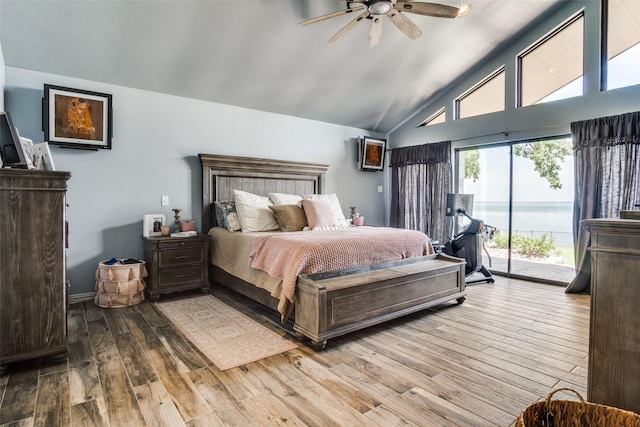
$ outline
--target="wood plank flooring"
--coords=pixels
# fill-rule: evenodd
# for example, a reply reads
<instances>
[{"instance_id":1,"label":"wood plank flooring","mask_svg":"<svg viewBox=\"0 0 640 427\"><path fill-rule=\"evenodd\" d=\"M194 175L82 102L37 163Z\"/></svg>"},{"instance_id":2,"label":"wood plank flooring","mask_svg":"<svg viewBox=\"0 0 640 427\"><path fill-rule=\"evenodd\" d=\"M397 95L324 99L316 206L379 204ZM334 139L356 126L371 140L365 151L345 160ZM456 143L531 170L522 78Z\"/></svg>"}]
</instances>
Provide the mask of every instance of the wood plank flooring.
<instances>
[{"instance_id":1,"label":"wood plank flooring","mask_svg":"<svg viewBox=\"0 0 640 427\"><path fill-rule=\"evenodd\" d=\"M481 284L468 287L469 294L464 304L440 306L330 341L325 351L315 352L306 346L237 368L221 372L184 338L148 301L131 308L104 310L88 302L72 305L68 314L69 356L61 362L33 361L14 364L0 378L0 426L16 426L386 426L512 426L522 410L557 387L569 387L586 396L589 314L589 296L564 293L564 288L497 277L495 285ZM265 325L284 334L276 325L276 317L241 297L216 288L211 293ZM558 398L572 398L563 392Z\"/></svg>"}]
</instances>

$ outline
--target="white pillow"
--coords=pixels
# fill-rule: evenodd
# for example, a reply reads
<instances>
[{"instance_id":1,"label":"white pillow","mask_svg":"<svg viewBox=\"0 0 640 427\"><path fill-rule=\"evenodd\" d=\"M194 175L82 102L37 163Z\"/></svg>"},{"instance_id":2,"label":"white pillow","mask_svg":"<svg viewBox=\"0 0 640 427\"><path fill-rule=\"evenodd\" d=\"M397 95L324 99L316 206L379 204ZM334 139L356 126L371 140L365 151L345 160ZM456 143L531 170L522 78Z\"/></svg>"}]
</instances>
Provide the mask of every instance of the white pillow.
<instances>
[{"instance_id":1,"label":"white pillow","mask_svg":"<svg viewBox=\"0 0 640 427\"><path fill-rule=\"evenodd\" d=\"M298 205L299 207L299 203L302 199L302 196L290 194L282 193L268 193L269 198L274 205Z\"/></svg>"},{"instance_id":2,"label":"white pillow","mask_svg":"<svg viewBox=\"0 0 640 427\"><path fill-rule=\"evenodd\" d=\"M278 230L279 226L273 213L268 206L272 204L268 197L259 196L255 194L238 190L233 190L237 213L239 217L241 226L242 232L267 231Z\"/></svg>"},{"instance_id":3,"label":"white pillow","mask_svg":"<svg viewBox=\"0 0 640 427\"><path fill-rule=\"evenodd\" d=\"M325 200L329 201L332 207L332 210L336 219L338 226L348 225L344 215L337 196L334 192L330 194L310 194L303 197L304 199L315 200Z\"/></svg>"}]
</instances>

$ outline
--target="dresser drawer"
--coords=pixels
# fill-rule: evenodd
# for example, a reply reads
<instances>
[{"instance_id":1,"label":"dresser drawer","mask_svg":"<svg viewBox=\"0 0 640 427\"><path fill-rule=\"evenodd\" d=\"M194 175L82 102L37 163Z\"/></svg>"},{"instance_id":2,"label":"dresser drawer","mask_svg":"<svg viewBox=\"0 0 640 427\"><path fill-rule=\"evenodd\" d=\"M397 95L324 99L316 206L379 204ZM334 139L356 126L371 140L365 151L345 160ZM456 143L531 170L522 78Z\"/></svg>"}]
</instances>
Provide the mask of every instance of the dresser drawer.
<instances>
[{"instance_id":1,"label":"dresser drawer","mask_svg":"<svg viewBox=\"0 0 640 427\"><path fill-rule=\"evenodd\" d=\"M164 270L160 270L158 275L159 287L171 286L178 284L183 284L192 282L201 283L205 280L204 270L202 265L195 266L175 268Z\"/></svg>"},{"instance_id":2,"label":"dresser drawer","mask_svg":"<svg viewBox=\"0 0 640 427\"><path fill-rule=\"evenodd\" d=\"M158 251L158 263L160 268L194 264L202 264L204 259L204 247L190 247L192 248L172 249Z\"/></svg>"}]
</instances>

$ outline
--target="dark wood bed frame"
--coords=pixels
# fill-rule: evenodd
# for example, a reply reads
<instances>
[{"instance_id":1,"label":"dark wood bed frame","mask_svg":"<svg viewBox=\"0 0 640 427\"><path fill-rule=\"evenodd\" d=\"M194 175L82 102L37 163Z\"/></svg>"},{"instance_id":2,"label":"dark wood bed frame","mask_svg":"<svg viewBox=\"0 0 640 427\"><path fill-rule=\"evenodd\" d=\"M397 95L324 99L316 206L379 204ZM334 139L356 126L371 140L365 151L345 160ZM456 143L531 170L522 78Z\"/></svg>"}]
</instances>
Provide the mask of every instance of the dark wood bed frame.
<instances>
[{"instance_id":1,"label":"dark wood bed frame","mask_svg":"<svg viewBox=\"0 0 640 427\"><path fill-rule=\"evenodd\" d=\"M462 303L465 299L464 260L438 254L337 271L299 276L296 291L294 322L293 327L299 338L309 338L314 348L323 348L329 339L452 300ZM198 154L202 165L203 224L202 228L203 234L216 225L215 210L211 207L215 200L233 200L233 190L237 189L265 196L270 192L297 194L323 193L325 176L328 166L319 164L241 157ZM225 286L276 311L278 300L264 290L242 280L210 264L209 278L212 286L220 285Z\"/></svg>"}]
</instances>

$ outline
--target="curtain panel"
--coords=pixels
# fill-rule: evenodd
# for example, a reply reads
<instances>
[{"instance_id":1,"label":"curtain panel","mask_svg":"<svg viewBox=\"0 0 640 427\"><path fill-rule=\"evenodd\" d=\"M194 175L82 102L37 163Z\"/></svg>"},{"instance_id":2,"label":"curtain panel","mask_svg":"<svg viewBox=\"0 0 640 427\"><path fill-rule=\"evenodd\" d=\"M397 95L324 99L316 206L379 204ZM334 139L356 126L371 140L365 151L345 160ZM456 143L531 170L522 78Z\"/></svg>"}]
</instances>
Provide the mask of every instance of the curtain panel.
<instances>
[{"instance_id":1,"label":"curtain panel","mask_svg":"<svg viewBox=\"0 0 640 427\"><path fill-rule=\"evenodd\" d=\"M399 148L391 151L390 163L392 183L391 216L390 220L391 226L422 231L432 239L443 242L450 232L451 225L446 221L445 213L447 193L451 192L452 178L451 151L451 141Z\"/></svg>"},{"instance_id":2,"label":"curtain panel","mask_svg":"<svg viewBox=\"0 0 640 427\"><path fill-rule=\"evenodd\" d=\"M590 245L590 233L582 229L579 222L585 219L615 217L619 217L620 210L640 210L640 111L621 115L570 123L575 155L575 187L573 228L576 266L576 276L566 289L566 292L590 292L591 261L588 249Z\"/></svg>"}]
</instances>

